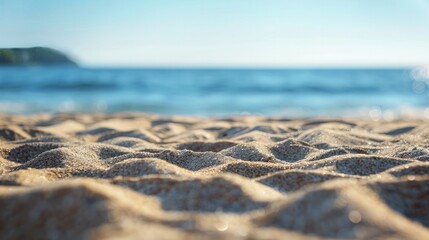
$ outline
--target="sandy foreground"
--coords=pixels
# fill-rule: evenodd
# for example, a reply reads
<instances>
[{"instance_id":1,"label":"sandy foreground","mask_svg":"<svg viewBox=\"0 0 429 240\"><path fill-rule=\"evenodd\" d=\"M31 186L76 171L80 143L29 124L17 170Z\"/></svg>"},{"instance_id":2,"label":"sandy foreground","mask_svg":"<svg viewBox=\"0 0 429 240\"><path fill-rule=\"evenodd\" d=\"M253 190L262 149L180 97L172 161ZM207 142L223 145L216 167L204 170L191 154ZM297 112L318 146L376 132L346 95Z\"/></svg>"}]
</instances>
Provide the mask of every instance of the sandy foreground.
<instances>
[{"instance_id":1,"label":"sandy foreground","mask_svg":"<svg viewBox=\"0 0 429 240\"><path fill-rule=\"evenodd\" d=\"M0 115L0 239L255 239L372 238L429 239L429 122L416 120L385 122L362 120L309 119L301 120L252 116L224 118L164 117L143 114L78 114L74 115L45 115L23 116Z\"/></svg>"}]
</instances>

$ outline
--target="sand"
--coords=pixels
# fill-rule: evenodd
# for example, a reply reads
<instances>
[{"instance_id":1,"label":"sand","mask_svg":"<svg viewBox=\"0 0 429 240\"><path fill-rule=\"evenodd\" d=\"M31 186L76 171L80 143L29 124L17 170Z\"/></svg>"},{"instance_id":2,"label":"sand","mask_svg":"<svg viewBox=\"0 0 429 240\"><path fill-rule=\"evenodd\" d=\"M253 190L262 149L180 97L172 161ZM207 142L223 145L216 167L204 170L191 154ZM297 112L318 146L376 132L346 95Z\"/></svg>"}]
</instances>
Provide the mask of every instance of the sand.
<instances>
[{"instance_id":1,"label":"sand","mask_svg":"<svg viewBox=\"0 0 429 240\"><path fill-rule=\"evenodd\" d=\"M87 114L53 115L45 114L28 116L0 115L0 239L321 239L429 239L429 123L421 120L397 120L388 122L350 119L293 119L253 116L223 118L167 117L145 114Z\"/></svg>"}]
</instances>

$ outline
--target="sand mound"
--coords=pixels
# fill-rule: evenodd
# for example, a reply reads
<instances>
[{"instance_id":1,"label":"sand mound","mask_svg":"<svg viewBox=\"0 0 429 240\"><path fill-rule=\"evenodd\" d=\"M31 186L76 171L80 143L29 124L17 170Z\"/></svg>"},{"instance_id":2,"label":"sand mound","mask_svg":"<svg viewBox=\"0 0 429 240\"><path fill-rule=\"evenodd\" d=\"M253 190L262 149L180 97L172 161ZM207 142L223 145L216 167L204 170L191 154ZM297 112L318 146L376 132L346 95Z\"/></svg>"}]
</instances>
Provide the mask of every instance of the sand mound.
<instances>
[{"instance_id":1,"label":"sand mound","mask_svg":"<svg viewBox=\"0 0 429 240\"><path fill-rule=\"evenodd\" d=\"M110 140L104 141L105 144L115 145L117 146L131 148L135 148L133 149L140 148L145 148L143 149L152 148L158 148L157 145L151 143L144 140L132 137L117 137Z\"/></svg>"},{"instance_id":2,"label":"sand mound","mask_svg":"<svg viewBox=\"0 0 429 240\"><path fill-rule=\"evenodd\" d=\"M294 162L305 159L309 154L317 151L318 150L305 143L306 142L301 142L291 139L290 139L282 141L275 146L271 148L271 150L276 159L277 159L288 162Z\"/></svg>"},{"instance_id":3,"label":"sand mound","mask_svg":"<svg viewBox=\"0 0 429 240\"><path fill-rule=\"evenodd\" d=\"M307 170L317 169L351 175L369 176L370 175L381 173L387 170L396 166L413 162L412 160L408 160L396 158L384 157L373 155L351 154L334 156L324 159L316 161L306 162L300 162L300 164L295 164L296 168L301 169L309 169Z\"/></svg>"},{"instance_id":4,"label":"sand mound","mask_svg":"<svg viewBox=\"0 0 429 240\"><path fill-rule=\"evenodd\" d=\"M285 165L281 164L261 162L236 161L238 162L233 162L201 170L200 172L211 175L215 174L224 173L232 173L240 175L249 178L254 178L266 175L270 173L279 171L291 168Z\"/></svg>"},{"instance_id":5,"label":"sand mound","mask_svg":"<svg viewBox=\"0 0 429 240\"><path fill-rule=\"evenodd\" d=\"M38 143L24 144L10 150L9 155L8 153L7 159L18 163L23 163L27 162L41 154L51 150L54 149L62 147L64 145L57 143L45 143L41 142L43 143Z\"/></svg>"},{"instance_id":6,"label":"sand mound","mask_svg":"<svg viewBox=\"0 0 429 240\"><path fill-rule=\"evenodd\" d=\"M78 114L19 116L0 115L0 239L256 239L309 239L313 238L366 239L380 238L409 239L429 239L429 188L429 158L428 123L417 121L376 122L360 120L311 119L304 120L255 116L222 118L168 117L132 113L126 114Z\"/></svg>"},{"instance_id":7,"label":"sand mound","mask_svg":"<svg viewBox=\"0 0 429 240\"><path fill-rule=\"evenodd\" d=\"M327 126L314 129L310 129L296 135L298 140L306 142L315 146L319 148L324 148L324 149L336 146L358 145L363 146L368 145L372 145L389 140L390 138L389 136L374 134L369 133L363 129L358 130L360 131L345 129L345 130L325 128Z\"/></svg>"},{"instance_id":8,"label":"sand mound","mask_svg":"<svg viewBox=\"0 0 429 240\"><path fill-rule=\"evenodd\" d=\"M87 236L88 231L98 227L115 221L116 218L124 218L131 217L138 214L155 215L159 205L156 200L144 197L122 188L118 188L110 185L105 185L88 180L82 181L77 180L45 186L44 188L37 187L31 190L5 192L0 190L0 203L2 207L0 214L0 232L3 239L31 239L38 236L48 239L79 239ZM134 198L133 203L138 203L142 204L137 208L129 201ZM13 231L12 229L19 229L19 231Z\"/></svg>"},{"instance_id":9,"label":"sand mound","mask_svg":"<svg viewBox=\"0 0 429 240\"><path fill-rule=\"evenodd\" d=\"M270 162L274 159L273 155L272 154L267 147L256 143L244 143L227 149L220 152L222 154L233 158L247 161Z\"/></svg>"},{"instance_id":10,"label":"sand mound","mask_svg":"<svg viewBox=\"0 0 429 240\"><path fill-rule=\"evenodd\" d=\"M108 133L101 136L98 140L100 142L102 142L120 137L130 137L144 140L150 142L159 142L160 140L158 137L148 131L143 130L139 130L137 131L130 131L118 132Z\"/></svg>"},{"instance_id":11,"label":"sand mound","mask_svg":"<svg viewBox=\"0 0 429 240\"><path fill-rule=\"evenodd\" d=\"M139 177L147 175L154 175L158 174L165 175L192 175L192 172L185 169L181 168L176 165L168 163L168 162L153 158L147 158L143 159L128 159L115 164L106 171L108 177L115 177L119 176L130 177Z\"/></svg>"},{"instance_id":12,"label":"sand mound","mask_svg":"<svg viewBox=\"0 0 429 240\"><path fill-rule=\"evenodd\" d=\"M165 210L184 211L215 212L244 212L259 209L265 207L272 201L282 198L281 194L274 190L258 183L244 178L232 175L221 175L216 177L190 178L187 179L166 177L153 177L133 179L114 179L111 183L129 187L136 191L149 195L155 195L160 199Z\"/></svg>"},{"instance_id":13,"label":"sand mound","mask_svg":"<svg viewBox=\"0 0 429 240\"><path fill-rule=\"evenodd\" d=\"M310 189L304 193L298 192L283 203L273 205L272 209L267 210L267 213L257 221L267 226L275 226L289 230L331 238L357 238L364 239L409 238L419 239L427 237L429 233L425 228L403 217L378 200L377 195L353 181L341 181L324 184L316 188Z\"/></svg>"},{"instance_id":14,"label":"sand mound","mask_svg":"<svg viewBox=\"0 0 429 240\"><path fill-rule=\"evenodd\" d=\"M346 175L331 173L312 171L287 170L278 172L256 179L256 181L269 186L280 191L285 192L289 192L298 190L306 186L314 184L318 184L326 181L338 178L353 178L353 177Z\"/></svg>"},{"instance_id":15,"label":"sand mound","mask_svg":"<svg viewBox=\"0 0 429 240\"><path fill-rule=\"evenodd\" d=\"M358 156L351 157L346 157L336 162L335 167L337 172L346 174L355 175L368 176L368 175L380 173L388 169L398 165L409 163L410 161L400 159L386 158L375 156Z\"/></svg>"},{"instance_id":16,"label":"sand mound","mask_svg":"<svg viewBox=\"0 0 429 240\"><path fill-rule=\"evenodd\" d=\"M27 133L18 127L16 126L10 126L6 127L0 127L0 139L2 139L8 141L12 141L26 139L31 138L31 136Z\"/></svg>"},{"instance_id":17,"label":"sand mound","mask_svg":"<svg viewBox=\"0 0 429 240\"><path fill-rule=\"evenodd\" d=\"M429 219L427 214L429 210L429 201L423 200L429 198L429 177L406 177L399 181L379 182L370 185L387 204L393 209L414 221L419 222L429 228Z\"/></svg>"},{"instance_id":18,"label":"sand mound","mask_svg":"<svg viewBox=\"0 0 429 240\"><path fill-rule=\"evenodd\" d=\"M429 163L411 163L413 164L408 164L399 166L394 168L392 168L387 171L386 172L398 177L410 175L429 175Z\"/></svg>"},{"instance_id":19,"label":"sand mound","mask_svg":"<svg viewBox=\"0 0 429 240\"><path fill-rule=\"evenodd\" d=\"M193 142L183 143L179 144L176 148L180 150L191 150L195 152L208 152L206 151L214 152L218 152L232 147L236 145L237 145L237 143L230 141L217 141L215 142Z\"/></svg>"}]
</instances>

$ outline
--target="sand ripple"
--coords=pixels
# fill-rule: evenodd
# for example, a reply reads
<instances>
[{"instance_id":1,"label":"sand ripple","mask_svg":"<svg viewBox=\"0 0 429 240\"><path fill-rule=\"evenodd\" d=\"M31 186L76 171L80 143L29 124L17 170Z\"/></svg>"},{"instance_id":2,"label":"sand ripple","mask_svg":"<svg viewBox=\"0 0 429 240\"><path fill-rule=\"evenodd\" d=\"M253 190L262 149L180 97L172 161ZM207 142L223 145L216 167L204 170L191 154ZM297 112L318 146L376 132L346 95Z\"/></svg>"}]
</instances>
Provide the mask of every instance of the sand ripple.
<instances>
[{"instance_id":1,"label":"sand ripple","mask_svg":"<svg viewBox=\"0 0 429 240\"><path fill-rule=\"evenodd\" d=\"M429 124L419 121L376 122L359 120L312 119L299 120L254 116L225 118L163 117L141 114L48 115L20 116L0 115L0 239L266 239L357 238L429 239Z\"/></svg>"}]
</instances>

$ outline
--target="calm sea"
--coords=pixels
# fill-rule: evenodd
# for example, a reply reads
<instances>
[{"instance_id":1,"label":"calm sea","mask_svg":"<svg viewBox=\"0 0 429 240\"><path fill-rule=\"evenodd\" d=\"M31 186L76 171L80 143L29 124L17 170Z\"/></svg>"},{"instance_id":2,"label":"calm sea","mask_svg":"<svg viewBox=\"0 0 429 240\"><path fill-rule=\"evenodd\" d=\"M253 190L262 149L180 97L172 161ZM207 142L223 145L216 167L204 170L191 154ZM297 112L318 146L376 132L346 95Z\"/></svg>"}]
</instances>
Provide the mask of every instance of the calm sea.
<instances>
[{"instance_id":1,"label":"calm sea","mask_svg":"<svg viewBox=\"0 0 429 240\"><path fill-rule=\"evenodd\" d=\"M423 112L429 105L429 98L425 90L425 82L414 80L410 75L410 69L288 69L132 69L99 69L52 67L33 67L29 68L0 68L0 112L5 113L72 112L126 112L130 111L149 112L169 115L181 114L218 116L244 114L265 114L295 117L322 116L353 116L390 117L398 113Z\"/></svg>"}]
</instances>

